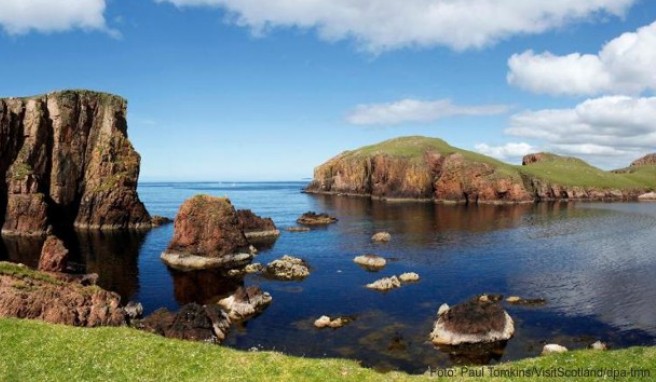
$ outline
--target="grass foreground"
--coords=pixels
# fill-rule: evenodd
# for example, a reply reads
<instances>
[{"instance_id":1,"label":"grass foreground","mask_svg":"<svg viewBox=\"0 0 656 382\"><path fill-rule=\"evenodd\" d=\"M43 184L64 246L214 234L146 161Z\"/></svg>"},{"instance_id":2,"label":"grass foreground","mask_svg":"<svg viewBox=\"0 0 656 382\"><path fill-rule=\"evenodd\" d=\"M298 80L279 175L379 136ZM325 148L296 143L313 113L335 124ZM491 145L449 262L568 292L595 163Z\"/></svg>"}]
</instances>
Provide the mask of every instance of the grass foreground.
<instances>
[{"instance_id":1,"label":"grass foreground","mask_svg":"<svg viewBox=\"0 0 656 382\"><path fill-rule=\"evenodd\" d=\"M355 361L332 359L312 359L288 356L273 352L245 352L209 344L173 340L127 328L79 328L54 325L32 320L0 319L0 380L5 381L307 381L333 381L337 380L362 381L408 381L421 380L466 381L478 380L495 381L520 380L532 381L551 380L585 381L614 380L649 381L656 377L656 348L640 347L606 352L578 351L497 365L492 377L487 367L471 367L468 372L486 371L484 377L469 375L463 367L434 371L451 375L442 377L422 375L414 376L396 372L383 374L361 367ZM550 377L535 374L528 376L525 372L538 371L556 373L560 367L563 373L579 370L606 371L606 376ZM633 370L635 374L618 375Z\"/></svg>"}]
</instances>

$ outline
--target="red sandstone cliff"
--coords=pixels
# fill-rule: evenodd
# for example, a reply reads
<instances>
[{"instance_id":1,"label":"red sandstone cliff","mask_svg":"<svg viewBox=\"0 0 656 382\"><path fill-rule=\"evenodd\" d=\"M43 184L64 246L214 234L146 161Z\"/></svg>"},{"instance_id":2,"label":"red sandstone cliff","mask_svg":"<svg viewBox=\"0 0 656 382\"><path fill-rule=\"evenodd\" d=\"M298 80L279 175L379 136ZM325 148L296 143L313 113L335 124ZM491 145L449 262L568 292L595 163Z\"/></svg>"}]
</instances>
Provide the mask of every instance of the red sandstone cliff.
<instances>
[{"instance_id":1,"label":"red sandstone cliff","mask_svg":"<svg viewBox=\"0 0 656 382\"><path fill-rule=\"evenodd\" d=\"M656 188L656 155L647 156L633 163L631 169L643 167L640 174L616 174L598 169L578 159L559 156L547 153L530 154L523 158L523 166L513 166L485 156L453 147L440 139L421 137L401 137L351 151L347 151L329 160L315 169L313 181L306 187L306 192L317 193L359 195L383 199L409 199L451 203L518 203L545 200L593 200L597 201L626 200L637 200L639 195Z\"/></svg>"},{"instance_id":2,"label":"red sandstone cliff","mask_svg":"<svg viewBox=\"0 0 656 382\"><path fill-rule=\"evenodd\" d=\"M150 217L136 192L140 161L140 157L127 138L126 101L118 96L86 91L63 91L35 97L0 99L0 191L0 222L3 234L32 235L44 235L50 226L74 226L81 229L121 229L150 227Z\"/></svg>"}]
</instances>

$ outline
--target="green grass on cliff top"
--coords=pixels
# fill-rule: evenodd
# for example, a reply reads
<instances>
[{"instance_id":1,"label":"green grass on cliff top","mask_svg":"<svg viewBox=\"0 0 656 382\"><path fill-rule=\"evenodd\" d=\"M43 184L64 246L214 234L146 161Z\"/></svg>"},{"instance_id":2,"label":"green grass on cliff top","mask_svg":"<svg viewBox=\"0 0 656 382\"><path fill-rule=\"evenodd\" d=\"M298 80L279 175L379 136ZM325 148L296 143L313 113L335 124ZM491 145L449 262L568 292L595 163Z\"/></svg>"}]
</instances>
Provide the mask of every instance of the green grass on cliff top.
<instances>
[{"instance_id":1,"label":"green grass on cliff top","mask_svg":"<svg viewBox=\"0 0 656 382\"><path fill-rule=\"evenodd\" d=\"M414 376L396 372L383 374L359 366L355 361L334 359L316 359L293 357L274 352L244 352L210 344L173 340L127 328L79 328L48 324L37 321L0 318L0 381L249 381L411 381L415 380L470 381L478 380L493 381L538 381L547 379L538 377L515 378L495 377L476 378L461 375L462 369L458 367L454 369L455 376L446 378L428 377L424 375ZM564 370L587 369L611 369L621 371L636 369L648 370L650 377L636 378L620 378L615 380L648 381L656 377L656 348L640 347L607 352L578 351L498 365L495 370L515 371L535 368L545 370L560 368ZM596 378L551 378L547 380L587 381L600 380Z\"/></svg>"},{"instance_id":2,"label":"green grass on cliff top","mask_svg":"<svg viewBox=\"0 0 656 382\"><path fill-rule=\"evenodd\" d=\"M412 136L392 139L376 144L367 146L340 154L337 158L364 158L379 154L422 160L424 153L428 151L434 151L445 155L460 153L468 161L486 163L495 167L499 173L515 177L538 178L551 183L566 186L575 186L605 189L643 189L647 188L656 189L656 166L645 166L626 173L615 173L604 171L576 158L564 157L553 154L547 154L547 160L526 166L508 164L487 156L451 146L441 139L418 136Z\"/></svg>"}]
</instances>

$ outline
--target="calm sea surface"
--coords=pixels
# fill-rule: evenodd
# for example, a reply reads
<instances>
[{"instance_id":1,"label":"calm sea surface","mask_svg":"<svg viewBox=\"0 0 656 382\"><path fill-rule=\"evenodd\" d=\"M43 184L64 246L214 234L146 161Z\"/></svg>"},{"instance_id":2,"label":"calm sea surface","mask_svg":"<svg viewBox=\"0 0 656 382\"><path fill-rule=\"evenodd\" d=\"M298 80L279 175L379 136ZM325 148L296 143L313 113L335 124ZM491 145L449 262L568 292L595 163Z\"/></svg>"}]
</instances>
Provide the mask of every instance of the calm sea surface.
<instances>
[{"instance_id":1,"label":"calm sea surface","mask_svg":"<svg viewBox=\"0 0 656 382\"><path fill-rule=\"evenodd\" d=\"M205 183L141 183L138 193L152 214L174 217L181 202L198 193L229 197L237 208L248 208L262 216L271 217L283 233L273 246L262 249L254 261L266 263L287 253L308 260L313 273L302 282L281 282L250 275L243 280L244 285L258 285L273 296L273 302L262 315L232 329L225 345L241 349L257 348L310 357L344 357L360 360L363 365L383 370L398 369L416 373L473 359L442 352L427 341L438 307L445 302L452 305L484 292L548 299L544 307L507 307L516 324L516 334L499 354L475 359L491 363L537 355L546 341L580 349L600 338L614 347L656 345L656 204L619 203L615 204L547 204L508 206L445 206L417 203L380 203L361 198L302 195L303 182L249 183L209 182ZM173 234L172 224L141 234L102 235L81 233L66 238L79 266L100 275L100 285L119 292L125 300L142 301L147 313L161 307L176 309L183 303L211 301L234 290L235 285L210 272L181 273L168 270L158 258ZM0 248L0 257L35 265L38 260L39 243L5 238ZM288 233L284 229L295 224L295 219L308 209L337 216L339 223L305 233ZM418 272L422 281L383 294L363 287L376 279L405 272ZM323 314L355 316L355 322L339 330L316 330L311 323ZM371 252L389 259L388 266L376 273L365 271L352 262L354 256ZM388 245L371 244L370 236L381 229L390 232L394 238Z\"/></svg>"}]
</instances>

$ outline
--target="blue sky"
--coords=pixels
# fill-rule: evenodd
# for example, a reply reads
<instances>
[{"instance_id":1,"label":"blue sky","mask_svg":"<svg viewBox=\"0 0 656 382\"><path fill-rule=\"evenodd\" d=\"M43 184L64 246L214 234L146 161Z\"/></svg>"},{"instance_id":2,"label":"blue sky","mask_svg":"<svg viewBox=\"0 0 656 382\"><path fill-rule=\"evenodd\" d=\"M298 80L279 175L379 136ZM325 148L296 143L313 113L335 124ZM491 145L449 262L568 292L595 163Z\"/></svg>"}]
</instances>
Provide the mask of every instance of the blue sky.
<instances>
[{"instance_id":1,"label":"blue sky","mask_svg":"<svg viewBox=\"0 0 656 382\"><path fill-rule=\"evenodd\" d=\"M4 0L0 7L0 72L4 74L0 96L23 96L70 88L86 88L119 94L129 100L129 136L142 157L141 180L287 180L311 177L313 167L344 150L403 135L425 135L443 138L453 145L517 163L526 152L544 150L579 156L603 168L621 167L656 147L656 2L644 0L537 1L483 0L412 0L393 2L378 0L158 0Z\"/></svg>"}]
</instances>

